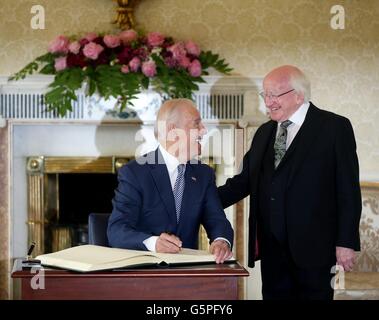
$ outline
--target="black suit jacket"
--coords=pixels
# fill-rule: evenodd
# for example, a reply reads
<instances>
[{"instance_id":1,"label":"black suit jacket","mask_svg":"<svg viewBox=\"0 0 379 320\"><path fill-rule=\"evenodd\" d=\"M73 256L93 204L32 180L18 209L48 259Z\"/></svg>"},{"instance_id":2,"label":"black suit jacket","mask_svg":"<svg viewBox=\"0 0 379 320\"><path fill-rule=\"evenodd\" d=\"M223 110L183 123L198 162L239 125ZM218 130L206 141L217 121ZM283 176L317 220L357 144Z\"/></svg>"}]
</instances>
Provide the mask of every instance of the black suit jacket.
<instances>
[{"instance_id":1,"label":"black suit jacket","mask_svg":"<svg viewBox=\"0 0 379 320\"><path fill-rule=\"evenodd\" d=\"M304 122L296 136L296 144L292 143L286 153L280 165L288 158L290 170L286 184L285 197L285 211L289 249L296 264L301 267L316 267L328 264L335 251L336 245L360 250L359 225L361 210L361 197L359 181L359 167L356 152L356 144L352 127L350 121L346 118L317 108L311 103ZM277 122L271 120L259 127L253 139L250 150L245 154L241 173L227 180L226 184L218 188L222 203L225 208L250 195L249 238L249 266L254 267L256 245L258 208L259 176L262 164L262 160L273 132L277 127Z\"/></svg>"}]
</instances>

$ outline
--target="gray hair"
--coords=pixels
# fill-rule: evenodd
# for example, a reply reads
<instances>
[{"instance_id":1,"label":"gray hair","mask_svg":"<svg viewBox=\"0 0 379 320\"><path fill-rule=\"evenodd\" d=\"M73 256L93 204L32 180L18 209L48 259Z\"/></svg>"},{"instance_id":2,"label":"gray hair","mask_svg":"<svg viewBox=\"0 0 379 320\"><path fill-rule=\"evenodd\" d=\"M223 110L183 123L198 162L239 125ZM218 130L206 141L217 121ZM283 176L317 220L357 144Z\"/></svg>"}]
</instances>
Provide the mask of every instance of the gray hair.
<instances>
[{"instance_id":1,"label":"gray hair","mask_svg":"<svg viewBox=\"0 0 379 320\"><path fill-rule=\"evenodd\" d=\"M311 97L311 86L310 82L306 76L305 77L304 73L299 70L297 71L299 72L292 73L290 77L290 83L292 87L293 88L294 88L296 92L301 93L304 95L304 102L309 102L309 101Z\"/></svg>"},{"instance_id":2,"label":"gray hair","mask_svg":"<svg viewBox=\"0 0 379 320\"><path fill-rule=\"evenodd\" d=\"M154 134L158 141L159 141L163 138L160 133L162 132L165 137L166 133L166 129L168 124L178 124L181 114L182 116L181 108L185 105L190 105L196 108L196 106L192 100L184 98L177 99L166 100L162 105L158 112L157 117L154 128Z\"/></svg>"}]
</instances>

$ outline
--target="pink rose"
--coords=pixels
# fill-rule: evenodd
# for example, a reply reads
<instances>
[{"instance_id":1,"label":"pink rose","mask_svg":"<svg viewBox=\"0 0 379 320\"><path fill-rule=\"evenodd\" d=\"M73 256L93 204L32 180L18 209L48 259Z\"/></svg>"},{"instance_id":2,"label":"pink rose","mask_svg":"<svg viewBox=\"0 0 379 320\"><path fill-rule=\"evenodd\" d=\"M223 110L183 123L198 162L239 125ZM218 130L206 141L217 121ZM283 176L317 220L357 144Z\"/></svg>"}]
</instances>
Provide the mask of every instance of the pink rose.
<instances>
[{"instance_id":1,"label":"pink rose","mask_svg":"<svg viewBox=\"0 0 379 320\"><path fill-rule=\"evenodd\" d=\"M164 35L160 34L162 33L154 32L152 32L147 35L147 42L149 46L153 47L157 47L162 45L165 39Z\"/></svg>"},{"instance_id":2,"label":"pink rose","mask_svg":"<svg viewBox=\"0 0 379 320\"><path fill-rule=\"evenodd\" d=\"M49 46L48 47L48 51L52 53L62 53L67 54L68 52L69 42L68 38L62 35L61 35L57 37L57 38L50 42Z\"/></svg>"},{"instance_id":3,"label":"pink rose","mask_svg":"<svg viewBox=\"0 0 379 320\"><path fill-rule=\"evenodd\" d=\"M178 61L180 66L184 68L190 67L189 66L191 63L190 59L186 56L183 56L179 58Z\"/></svg>"},{"instance_id":4,"label":"pink rose","mask_svg":"<svg viewBox=\"0 0 379 320\"><path fill-rule=\"evenodd\" d=\"M120 39L123 44L127 44L131 42L136 40L138 37L138 35L136 31L132 29L130 29L122 32L118 35Z\"/></svg>"},{"instance_id":5,"label":"pink rose","mask_svg":"<svg viewBox=\"0 0 379 320\"><path fill-rule=\"evenodd\" d=\"M141 65L141 61L138 57L134 57L129 63L129 68L130 66L131 71L136 72L137 72Z\"/></svg>"},{"instance_id":6,"label":"pink rose","mask_svg":"<svg viewBox=\"0 0 379 320\"><path fill-rule=\"evenodd\" d=\"M99 55L104 49L102 46L93 42L90 42L84 46L83 51L84 56L90 59L95 60L97 59Z\"/></svg>"},{"instance_id":7,"label":"pink rose","mask_svg":"<svg viewBox=\"0 0 379 320\"><path fill-rule=\"evenodd\" d=\"M142 70L143 74L147 76L148 77L154 77L156 74L156 65L154 61L147 61L142 64Z\"/></svg>"},{"instance_id":8,"label":"pink rose","mask_svg":"<svg viewBox=\"0 0 379 320\"><path fill-rule=\"evenodd\" d=\"M105 45L109 48L114 48L120 45L120 38L118 36L114 35L105 35L103 40L104 40Z\"/></svg>"},{"instance_id":9,"label":"pink rose","mask_svg":"<svg viewBox=\"0 0 379 320\"><path fill-rule=\"evenodd\" d=\"M90 42L91 42L99 36L94 32L89 32L91 33L87 33L84 38L88 40Z\"/></svg>"},{"instance_id":10,"label":"pink rose","mask_svg":"<svg viewBox=\"0 0 379 320\"><path fill-rule=\"evenodd\" d=\"M123 65L121 68L121 72L124 73L129 73L130 71L128 66L127 65Z\"/></svg>"},{"instance_id":11,"label":"pink rose","mask_svg":"<svg viewBox=\"0 0 379 320\"><path fill-rule=\"evenodd\" d=\"M178 60L182 57L186 55L186 51L182 42L178 42L168 48L168 51L172 52L174 59Z\"/></svg>"},{"instance_id":12,"label":"pink rose","mask_svg":"<svg viewBox=\"0 0 379 320\"><path fill-rule=\"evenodd\" d=\"M197 57L200 55L200 49L197 44L196 44L192 41L187 41L185 45L185 48L189 54L190 54Z\"/></svg>"},{"instance_id":13,"label":"pink rose","mask_svg":"<svg viewBox=\"0 0 379 320\"><path fill-rule=\"evenodd\" d=\"M77 41L70 43L69 47L69 51L74 54L78 54L80 50L81 45L79 45L81 44Z\"/></svg>"},{"instance_id":14,"label":"pink rose","mask_svg":"<svg viewBox=\"0 0 379 320\"><path fill-rule=\"evenodd\" d=\"M64 57L60 57L55 59L55 64L54 66L56 71L60 71L66 69L67 67L67 58L65 55Z\"/></svg>"},{"instance_id":15,"label":"pink rose","mask_svg":"<svg viewBox=\"0 0 379 320\"><path fill-rule=\"evenodd\" d=\"M196 59L195 61L194 59L188 68L188 70L189 72L192 77L199 77L201 75L202 71L201 63Z\"/></svg>"}]
</instances>

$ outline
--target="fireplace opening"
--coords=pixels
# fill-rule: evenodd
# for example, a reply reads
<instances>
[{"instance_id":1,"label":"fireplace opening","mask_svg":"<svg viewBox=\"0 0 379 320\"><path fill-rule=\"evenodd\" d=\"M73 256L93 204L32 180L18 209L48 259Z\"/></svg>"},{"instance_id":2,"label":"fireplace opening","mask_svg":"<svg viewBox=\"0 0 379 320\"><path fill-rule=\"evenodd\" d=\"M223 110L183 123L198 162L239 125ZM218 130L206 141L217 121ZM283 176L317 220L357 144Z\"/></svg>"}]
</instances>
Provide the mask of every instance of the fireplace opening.
<instances>
[{"instance_id":1,"label":"fireplace opening","mask_svg":"<svg viewBox=\"0 0 379 320\"><path fill-rule=\"evenodd\" d=\"M47 232L51 242L51 251L56 251L66 247L88 244L88 215L93 212L100 213L109 213L113 210L111 201L114 195L114 191L117 186L117 174L108 173L86 173L80 174L66 173L56 174L56 177L46 177L51 180L57 179L58 203L58 208L56 216L51 220L50 227Z\"/></svg>"},{"instance_id":2,"label":"fireplace opening","mask_svg":"<svg viewBox=\"0 0 379 320\"><path fill-rule=\"evenodd\" d=\"M59 218L59 222L63 224L86 224L88 220L88 216L90 212L103 213L110 213L112 210L112 205L111 201L114 195L114 191L118 183L116 174L90 174L60 174L58 180L60 214Z\"/></svg>"},{"instance_id":3,"label":"fireplace opening","mask_svg":"<svg viewBox=\"0 0 379 320\"><path fill-rule=\"evenodd\" d=\"M112 200L118 184L117 175L117 170L133 158L122 157L102 157L98 158L86 157L40 157L29 157L27 161L28 183L28 234L29 242L33 241L37 243L36 254L54 252L67 248L88 243L88 217L90 213L112 213Z\"/></svg>"}]
</instances>

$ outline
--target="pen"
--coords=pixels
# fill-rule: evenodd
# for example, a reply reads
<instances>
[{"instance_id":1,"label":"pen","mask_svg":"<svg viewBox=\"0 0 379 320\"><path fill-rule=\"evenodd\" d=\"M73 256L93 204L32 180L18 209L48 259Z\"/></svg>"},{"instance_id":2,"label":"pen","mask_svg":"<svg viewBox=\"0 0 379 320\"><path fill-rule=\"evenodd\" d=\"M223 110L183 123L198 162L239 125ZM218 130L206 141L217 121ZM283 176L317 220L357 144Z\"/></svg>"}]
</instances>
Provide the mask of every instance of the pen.
<instances>
[{"instance_id":1,"label":"pen","mask_svg":"<svg viewBox=\"0 0 379 320\"><path fill-rule=\"evenodd\" d=\"M27 253L26 260L23 260L22 263L24 264L23 267L30 267L30 265L38 265L42 262L40 260L34 259L31 258L31 255L35 247L36 243L33 241L30 246Z\"/></svg>"},{"instance_id":2,"label":"pen","mask_svg":"<svg viewBox=\"0 0 379 320\"><path fill-rule=\"evenodd\" d=\"M177 235L169 231L165 231L164 233L165 233L171 236L171 235L175 236ZM178 246L179 250L183 249L181 247L181 246L182 245ZM175 245L177 244L172 243Z\"/></svg>"},{"instance_id":3,"label":"pen","mask_svg":"<svg viewBox=\"0 0 379 320\"><path fill-rule=\"evenodd\" d=\"M32 253L34 249L36 243L34 242L32 242L29 248L27 255L27 257L31 257L30 256Z\"/></svg>"}]
</instances>

